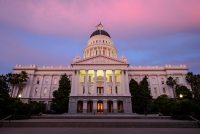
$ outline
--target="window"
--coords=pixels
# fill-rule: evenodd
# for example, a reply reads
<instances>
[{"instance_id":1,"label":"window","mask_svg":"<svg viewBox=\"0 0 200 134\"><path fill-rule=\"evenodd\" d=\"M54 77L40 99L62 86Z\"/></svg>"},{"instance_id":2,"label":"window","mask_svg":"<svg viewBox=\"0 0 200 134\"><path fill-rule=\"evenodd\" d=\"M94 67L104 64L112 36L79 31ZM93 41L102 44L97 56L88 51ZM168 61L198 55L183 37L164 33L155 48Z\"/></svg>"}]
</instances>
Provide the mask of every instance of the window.
<instances>
[{"instance_id":1,"label":"window","mask_svg":"<svg viewBox=\"0 0 200 134\"><path fill-rule=\"evenodd\" d=\"M157 95L157 88L154 88L154 93L156 97Z\"/></svg>"},{"instance_id":2,"label":"window","mask_svg":"<svg viewBox=\"0 0 200 134\"><path fill-rule=\"evenodd\" d=\"M112 82L112 76L109 76L109 82Z\"/></svg>"},{"instance_id":3,"label":"window","mask_svg":"<svg viewBox=\"0 0 200 134\"><path fill-rule=\"evenodd\" d=\"M162 77L161 82L163 84L165 84L164 79Z\"/></svg>"},{"instance_id":4,"label":"window","mask_svg":"<svg viewBox=\"0 0 200 134\"><path fill-rule=\"evenodd\" d=\"M45 86L44 91L44 96L48 95L47 94L47 88Z\"/></svg>"},{"instance_id":5,"label":"window","mask_svg":"<svg viewBox=\"0 0 200 134\"><path fill-rule=\"evenodd\" d=\"M152 78L152 84L156 84L156 82L155 78Z\"/></svg>"},{"instance_id":6,"label":"window","mask_svg":"<svg viewBox=\"0 0 200 134\"><path fill-rule=\"evenodd\" d=\"M166 94L166 90L167 89L163 88L163 93Z\"/></svg>"},{"instance_id":7,"label":"window","mask_svg":"<svg viewBox=\"0 0 200 134\"><path fill-rule=\"evenodd\" d=\"M116 85L115 90L117 95L118 93L118 89Z\"/></svg>"},{"instance_id":8,"label":"window","mask_svg":"<svg viewBox=\"0 0 200 134\"><path fill-rule=\"evenodd\" d=\"M83 85L83 95L85 92L85 87Z\"/></svg>"},{"instance_id":9,"label":"window","mask_svg":"<svg viewBox=\"0 0 200 134\"><path fill-rule=\"evenodd\" d=\"M109 86L108 89L109 94L112 94L112 86Z\"/></svg>"},{"instance_id":10,"label":"window","mask_svg":"<svg viewBox=\"0 0 200 134\"><path fill-rule=\"evenodd\" d=\"M89 82L91 82L91 76L89 76Z\"/></svg>"},{"instance_id":11,"label":"window","mask_svg":"<svg viewBox=\"0 0 200 134\"><path fill-rule=\"evenodd\" d=\"M176 77L176 82L179 83L179 77Z\"/></svg>"},{"instance_id":12,"label":"window","mask_svg":"<svg viewBox=\"0 0 200 134\"><path fill-rule=\"evenodd\" d=\"M40 79L38 77L37 80L36 84L40 84Z\"/></svg>"},{"instance_id":13,"label":"window","mask_svg":"<svg viewBox=\"0 0 200 134\"><path fill-rule=\"evenodd\" d=\"M115 82L119 82L118 79L117 75L115 75Z\"/></svg>"},{"instance_id":14,"label":"window","mask_svg":"<svg viewBox=\"0 0 200 134\"><path fill-rule=\"evenodd\" d=\"M35 88L35 96L37 96L38 92L38 88Z\"/></svg>"},{"instance_id":15,"label":"window","mask_svg":"<svg viewBox=\"0 0 200 134\"><path fill-rule=\"evenodd\" d=\"M45 80L45 84L48 84L49 80L47 77Z\"/></svg>"},{"instance_id":16,"label":"window","mask_svg":"<svg viewBox=\"0 0 200 134\"><path fill-rule=\"evenodd\" d=\"M57 84L57 78L54 79L54 84Z\"/></svg>"}]
</instances>

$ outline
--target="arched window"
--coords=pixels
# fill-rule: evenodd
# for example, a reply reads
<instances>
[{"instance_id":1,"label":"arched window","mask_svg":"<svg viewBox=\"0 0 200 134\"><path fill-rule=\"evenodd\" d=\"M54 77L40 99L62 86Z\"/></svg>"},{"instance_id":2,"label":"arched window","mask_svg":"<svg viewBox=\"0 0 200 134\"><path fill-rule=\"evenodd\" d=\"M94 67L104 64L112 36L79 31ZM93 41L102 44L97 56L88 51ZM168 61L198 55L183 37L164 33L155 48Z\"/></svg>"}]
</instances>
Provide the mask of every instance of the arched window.
<instances>
[{"instance_id":1,"label":"arched window","mask_svg":"<svg viewBox=\"0 0 200 134\"><path fill-rule=\"evenodd\" d=\"M57 78L54 78L54 84L57 84L58 80L57 82Z\"/></svg>"},{"instance_id":2,"label":"arched window","mask_svg":"<svg viewBox=\"0 0 200 134\"><path fill-rule=\"evenodd\" d=\"M43 94L44 92L44 96L47 96L47 87L45 87L44 90Z\"/></svg>"}]
</instances>

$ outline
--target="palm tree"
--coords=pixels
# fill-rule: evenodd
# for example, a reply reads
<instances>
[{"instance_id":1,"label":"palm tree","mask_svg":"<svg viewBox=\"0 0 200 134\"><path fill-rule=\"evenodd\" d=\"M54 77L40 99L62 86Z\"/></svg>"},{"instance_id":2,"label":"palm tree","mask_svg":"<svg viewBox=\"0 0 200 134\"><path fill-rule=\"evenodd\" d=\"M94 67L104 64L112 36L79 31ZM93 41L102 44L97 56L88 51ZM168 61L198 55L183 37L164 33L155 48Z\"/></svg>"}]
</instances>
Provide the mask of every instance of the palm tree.
<instances>
[{"instance_id":1,"label":"palm tree","mask_svg":"<svg viewBox=\"0 0 200 134\"><path fill-rule=\"evenodd\" d=\"M16 86L16 84L17 86L19 82L18 75L19 74L15 74L9 73L6 75L8 84L9 85L10 95L12 98L14 89Z\"/></svg>"},{"instance_id":2,"label":"palm tree","mask_svg":"<svg viewBox=\"0 0 200 134\"><path fill-rule=\"evenodd\" d=\"M173 94L176 99L175 89L174 88L176 84L176 80L172 79L174 78L170 76L170 77L167 78L166 84L172 88Z\"/></svg>"},{"instance_id":3,"label":"palm tree","mask_svg":"<svg viewBox=\"0 0 200 134\"><path fill-rule=\"evenodd\" d=\"M10 95L12 98L13 94L14 88L17 87L19 88L18 93L16 97L18 96L18 94L22 92L23 87L25 83L29 79L28 74L24 71L23 71L19 74L15 74L9 73L5 76L7 76L7 81L9 84L10 91L11 93Z\"/></svg>"},{"instance_id":4,"label":"palm tree","mask_svg":"<svg viewBox=\"0 0 200 134\"><path fill-rule=\"evenodd\" d=\"M18 89L19 87L18 93L16 97L21 93L25 84L28 80L29 79L28 74L24 71L22 71L19 75L18 73L19 77L18 75L18 82L19 80L18 85Z\"/></svg>"}]
</instances>

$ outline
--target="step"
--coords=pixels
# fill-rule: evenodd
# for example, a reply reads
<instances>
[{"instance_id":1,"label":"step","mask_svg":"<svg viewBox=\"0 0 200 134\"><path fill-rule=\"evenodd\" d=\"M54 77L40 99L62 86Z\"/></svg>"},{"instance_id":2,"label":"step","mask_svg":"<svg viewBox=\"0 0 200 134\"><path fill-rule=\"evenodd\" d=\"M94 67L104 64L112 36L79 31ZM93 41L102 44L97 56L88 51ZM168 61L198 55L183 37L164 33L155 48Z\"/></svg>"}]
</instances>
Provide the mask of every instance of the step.
<instances>
[{"instance_id":1,"label":"step","mask_svg":"<svg viewBox=\"0 0 200 134\"><path fill-rule=\"evenodd\" d=\"M148 116L142 115L133 115L129 114L131 115L117 114L112 115L98 114L94 115L90 114L79 114L81 115L74 114L76 115L70 114L54 115L47 115L49 114L45 115L45 114L41 116L33 116L30 118L35 119L171 119L171 117L170 116L166 116L150 115L146 115Z\"/></svg>"},{"instance_id":2,"label":"step","mask_svg":"<svg viewBox=\"0 0 200 134\"><path fill-rule=\"evenodd\" d=\"M80 127L81 128L197 128L198 126L197 122L193 121L185 121L166 119L31 119L27 120L19 120L5 121L1 121L0 123L0 127L61 127L76 128Z\"/></svg>"}]
</instances>

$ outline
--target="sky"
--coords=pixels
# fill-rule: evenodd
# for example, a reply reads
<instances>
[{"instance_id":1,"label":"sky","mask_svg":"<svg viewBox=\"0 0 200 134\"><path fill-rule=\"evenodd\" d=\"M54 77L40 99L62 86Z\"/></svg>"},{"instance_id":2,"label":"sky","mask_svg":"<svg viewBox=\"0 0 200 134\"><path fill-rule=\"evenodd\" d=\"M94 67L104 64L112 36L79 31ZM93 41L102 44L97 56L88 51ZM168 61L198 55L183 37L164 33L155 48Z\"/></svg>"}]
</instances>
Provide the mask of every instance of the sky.
<instances>
[{"instance_id":1,"label":"sky","mask_svg":"<svg viewBox=\"0 0 200 134\"><path fill-rule=\"evenodd\" d=\"M149 66L171 64L177 65L182 64L186 64L191 72L200 73L200 0L0 0L0 74L5 74L11 72L13 67L17 64L27 65L34 64L39 66L46 65L52 65L56 66L63 65L70 65L74 57L78 55L83 57L83 50L91 34L96 30L96 26L101 22L104 26L104 29L110 34L115 46L118 50L118 56L126 56L129 64L135 66Z\"/></svg>"}]
</instances>

